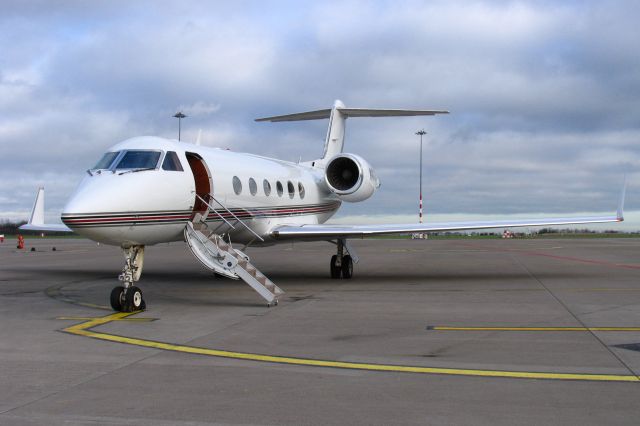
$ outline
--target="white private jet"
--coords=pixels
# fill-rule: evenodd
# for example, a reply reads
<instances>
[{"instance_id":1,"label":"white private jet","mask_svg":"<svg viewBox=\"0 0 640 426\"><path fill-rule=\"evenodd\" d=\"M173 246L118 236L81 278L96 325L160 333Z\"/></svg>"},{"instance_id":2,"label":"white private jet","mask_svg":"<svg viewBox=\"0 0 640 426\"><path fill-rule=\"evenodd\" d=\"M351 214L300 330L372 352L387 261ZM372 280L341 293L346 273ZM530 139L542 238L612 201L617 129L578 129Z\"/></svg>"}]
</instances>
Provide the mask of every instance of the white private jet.
<instances>
[{"instance_id":1,"label":"white private jet","mask_svg":"<svg viewBox=\"0 0 640 426\"><path fill-rule=\"evenodd\" d=\"M114 311L130 312L147 308L141 290L135 284L141 277L145 245L184 240L198 260L214 273L235 279L242 279L262 296L269 306L276 304L283 291L251 264L248 256L231 244L263 246L294 240L303 241L322 240L336 243L337 251L330 260L330 278L351 278L358 258L348 239L385 234L403 234L495 228L616 222L623 221L624 185L616 216L580 217L470 222L398 224L346 226L324 224L339 208L342 202L358 202L370 198L380 185L373 168L360 156L343 152L346 118L353 117L413 116L443 114L448 111L346 108L342 102L335 101L333 108L257 119L270 122L330 119L322 158L298 164L260 156L148 136L131 138L111 147L98 163L90 169L60 215L64 225L44 224L44 189L39 189L29 222L20 229L39 231L72 231L98 242L119 246L124 250L125 264L119 279L123 283L112 290L110 301Z\"/></svg>"}]
</instances>

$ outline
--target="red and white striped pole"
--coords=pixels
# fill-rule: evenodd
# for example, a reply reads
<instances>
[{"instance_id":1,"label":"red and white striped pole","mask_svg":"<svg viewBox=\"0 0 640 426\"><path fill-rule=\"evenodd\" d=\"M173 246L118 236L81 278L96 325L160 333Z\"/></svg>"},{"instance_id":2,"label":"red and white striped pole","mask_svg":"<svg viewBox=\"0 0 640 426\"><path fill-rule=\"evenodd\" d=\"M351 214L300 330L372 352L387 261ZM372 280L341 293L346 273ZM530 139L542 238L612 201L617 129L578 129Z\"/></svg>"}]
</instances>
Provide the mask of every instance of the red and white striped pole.
<instances>
[{"instance_id":1,"label":"red and white striped pole","mask_svg":"<svg viewBox=\"0 0 640 426\"><path fill-rule=\"evenodd\" d=\"M423 129L415 133L415 134L420 136L420 171L419 176L420 174L419 197L419 223L423 223L423 207L422 186L422 171L423 165L422 167L423 147L423 136L427 133Z\"/></svg>"}]
</instances>

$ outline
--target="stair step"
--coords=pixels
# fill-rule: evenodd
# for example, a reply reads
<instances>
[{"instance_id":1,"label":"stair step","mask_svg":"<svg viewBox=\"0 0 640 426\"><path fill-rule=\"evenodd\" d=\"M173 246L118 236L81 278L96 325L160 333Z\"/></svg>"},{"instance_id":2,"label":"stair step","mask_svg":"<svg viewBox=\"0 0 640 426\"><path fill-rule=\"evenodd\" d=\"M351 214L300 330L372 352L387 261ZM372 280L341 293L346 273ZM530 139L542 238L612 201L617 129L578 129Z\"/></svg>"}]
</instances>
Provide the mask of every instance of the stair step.
<instances>
[{"instance_id":1,"label":"stair step","mask_svg":"<svg viewBox=\"0 0 640 426\"><path fill-rule=\"evenodd\" d=\"M265 299L270 304L277 303L277 295L285 293L249 262L248 256L241 251L234 249L231 244L224 241L220 235L211 230L204 220L197 222L197 214L185 230L185 238L189 241L194 240L188 244L194 253L209 269L214 270L218 273L227 274L232 278L239 278L243 280ZM195 241L199 241L198 250L194 250ZM235 265L221 265L232 260ZM188 232L189 228L193 230L190 235Z\"/></svg>"}]
</instances>

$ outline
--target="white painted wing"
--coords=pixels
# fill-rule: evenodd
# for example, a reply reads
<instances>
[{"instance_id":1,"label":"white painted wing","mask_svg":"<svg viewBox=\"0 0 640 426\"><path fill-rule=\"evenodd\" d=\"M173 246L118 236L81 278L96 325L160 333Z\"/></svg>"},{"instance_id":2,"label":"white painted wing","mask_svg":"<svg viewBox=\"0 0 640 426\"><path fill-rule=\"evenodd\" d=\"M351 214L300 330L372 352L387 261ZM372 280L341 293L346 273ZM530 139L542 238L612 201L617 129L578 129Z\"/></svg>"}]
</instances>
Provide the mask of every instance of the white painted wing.
<instances>
[{"instance_id":1,"label":"white painted wing","mask_svg":"<svg viewBox=\"0 0 640 426\"><path fill-rule=\"evenodd\" d=\"M20 230L43 232L74 232L64 224L43 224L38 225L32 224L26 224L19 227Z\"/></svg>"},{"instance_id":2,"label":"white painted wing","mask_svg":"<svg viewBox=\"0 0 640 426\"><path fill-rule=\"evenodd\" d=\"M473 230L496 228L509 228L539 226L550 226L597 223L620 222L624 220L621 213L615 216L591 217L574 217L494 221L458 222L448 222L432 223L368 225L314 225L284 226L276 227L272 232L273 237L280 239L301 239L310 240L317 239L321 240L339 238L362 238L370 236L395 234L399 235L426 232L437 232Z\"/></svg>"},{"instance_id":3,"label":"white painted wing","mask_svg":"<svg viewBox=\"0 0 640 426\"><path fill-rule=\"evenodd\" d=\"M363 238L378 235L398 235L425 232L438 232L503 228L510 228L540 226L550 226L582 224L620 222L624 220L623 210L626 191L626 175L619 197L616 214L611 216L585 217L567 217L492 221L428 223L369 225L320 225L280 226L273 229L271 233L274 238L278 239L322 240L340 238Z\"/></svg>"}]
</instances>

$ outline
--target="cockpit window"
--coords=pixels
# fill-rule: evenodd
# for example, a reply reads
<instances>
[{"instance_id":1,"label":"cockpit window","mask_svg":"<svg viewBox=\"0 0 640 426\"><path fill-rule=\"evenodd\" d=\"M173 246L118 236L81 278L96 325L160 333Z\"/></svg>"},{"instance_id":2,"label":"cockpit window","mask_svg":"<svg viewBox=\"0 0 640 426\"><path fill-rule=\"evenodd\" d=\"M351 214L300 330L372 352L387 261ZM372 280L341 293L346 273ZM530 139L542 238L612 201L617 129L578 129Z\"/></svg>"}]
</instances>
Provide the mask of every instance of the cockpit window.
<instances>
[{"instance_id":1,"label":"cockpit window","mask_svg":"<svg viewBox=\"0 0 640 426\"><path fill-rule=\"evenodd\" d=\"M162 167L163 170L172 171L183 171L183 169L176 153L172 151L168 151L166 155L163 162Z\"/></svg>"},{"instance_id":2,"label":"cockpit window","mask_svg":"<svg viewBox=\"0 0 640 426\"><path fill-rule=\"evenodd\" d=\"M115 169L154 169L158 162L161 153L157 151L140 151L133 150L127 151L117 165Z\"/></svg>"},{"instance_id":3,"label":"cockpit window","mask_svg":"<svg viewBox=\"0 0 640 426\"><path fill-rule=\"evenodd\" d=\"M117 152L108 152L104 154L104 155L101 159L93 168L93 170L98 170L109 169L111 165L119 153Z\"/></svg>"}]
</instances>

